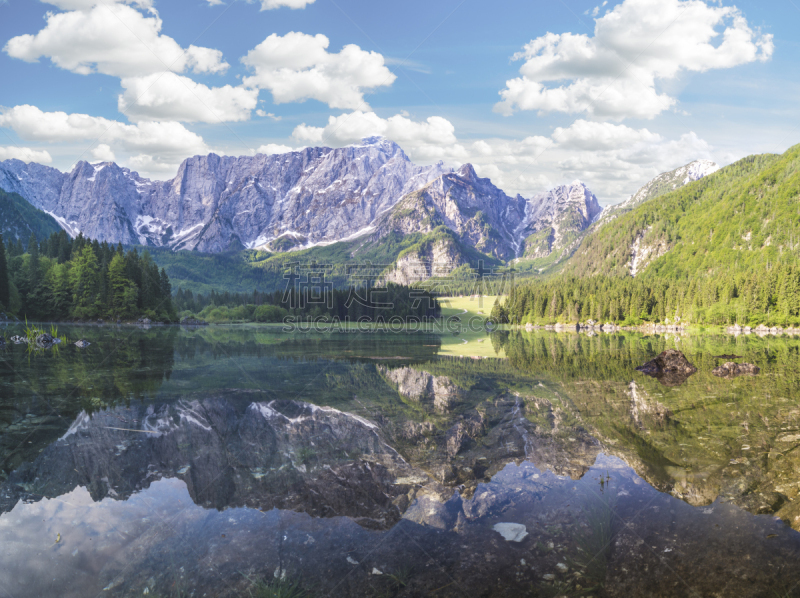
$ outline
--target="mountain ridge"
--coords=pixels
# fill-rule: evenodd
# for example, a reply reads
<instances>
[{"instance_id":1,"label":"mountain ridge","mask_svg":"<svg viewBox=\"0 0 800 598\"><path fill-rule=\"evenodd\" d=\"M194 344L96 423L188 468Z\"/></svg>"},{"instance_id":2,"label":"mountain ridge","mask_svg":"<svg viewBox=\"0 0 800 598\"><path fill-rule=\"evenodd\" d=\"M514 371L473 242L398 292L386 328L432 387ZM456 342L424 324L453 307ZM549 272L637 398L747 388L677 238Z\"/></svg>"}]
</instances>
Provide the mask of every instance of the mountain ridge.
<instances>
[{"instance_id":1,"label":"mountain ridge","mask_svg":"<svg viewBox=\"0 0 800 598\"><path fill-rule=\"evenodd\" d=\"M442 224L456 233L463 248L470 247L489 258L506 261L516 258L525 242L520 236L550 225L555 233L544 254L560 248L562 229L580 233L600 209L595 196L582 183L539 194L530 199L508 196L488 179L479 177L470 163L455 170L439 162L430 166L415 166L397 144L379 136L342 148L307 148L282 154L232 157L213 154L185 159L174 178L164 181L151 181L112 162L79 162L68 174L42 165L13 161L0 162L0 187L27 198L31 204L53 216L70 235L82 234L102 241L214 253L250 248L279 253L361 239L377 244L390 233L427 235Z\"/></svg>"}]
</instances>

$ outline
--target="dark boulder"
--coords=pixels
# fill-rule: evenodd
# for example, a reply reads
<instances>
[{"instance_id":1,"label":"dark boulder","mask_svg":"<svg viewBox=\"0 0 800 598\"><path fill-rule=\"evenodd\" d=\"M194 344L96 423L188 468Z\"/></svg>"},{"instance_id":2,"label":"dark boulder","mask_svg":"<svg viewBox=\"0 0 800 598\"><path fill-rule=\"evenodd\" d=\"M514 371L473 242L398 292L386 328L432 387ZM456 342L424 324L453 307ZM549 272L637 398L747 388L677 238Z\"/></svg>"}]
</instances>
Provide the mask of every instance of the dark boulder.
<instances>
[{"instance_id":1,"label":"dark boulder","mask_svg":"<svg viewBox=\"0 0 800 598\"><path fill-rule=\"evenodd\" d=\"M743 375L757 375L761 369L753 364L746 363L742 364L737 364L733 362L727 362L722 365L712 370L712 374L719 377L730 379Z\"/></svg>"},{"instance_id":2,"label":"dark boulder","mask_svg":"<svg viewBox=\"0 0 800 598\"><path fill-rule=\"evenodd\" d=\"M636 368L637 370L657 379L666 386L677 386L682 384L693 374L697 371L697 368L686 359L682 352L672 349L668 349L660 354L654 359Z\"/></svg>"}]
</instances>

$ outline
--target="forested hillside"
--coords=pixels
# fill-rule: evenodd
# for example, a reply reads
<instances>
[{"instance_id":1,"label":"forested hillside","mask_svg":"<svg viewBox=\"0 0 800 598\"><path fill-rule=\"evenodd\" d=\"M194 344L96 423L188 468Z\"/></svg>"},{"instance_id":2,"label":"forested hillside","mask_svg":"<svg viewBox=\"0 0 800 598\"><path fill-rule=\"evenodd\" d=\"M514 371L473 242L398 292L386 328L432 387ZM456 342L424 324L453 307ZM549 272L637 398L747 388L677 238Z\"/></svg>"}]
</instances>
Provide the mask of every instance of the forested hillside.
<instances>
[{"instance_id":1,"label":"forested hillside","mask_svg":"<svg viewBox=\"0 0 800 598\"><path fill-rule=\"evenodd\" d=\"M629 322L679 320L691 323L797 325L800 321L800 269L797 258L800 247L800 146L795 146L782 155L750 156L685 187L649 201L587 236L559 275L547 280L518 286L498 314L520 322L584 321L589 319Z\"/></svg>"},{"instance_id":2,"label":"forested hillside","mask_svg":"<svg viewBox=\"0 0 800 598\"><path fill-rule=\"evenodd\" d=\"M121 245L114 246L89 240L80 235L75 239L70 239L65 232L53 233L40 244L32 234L25 250L19 240L6 245L0 241L0 301L4 309L30 320L97 319L132 319L143 316L159 320L172 320L176 318L171 299L171 285L165 270L159 270L147 251L140 255L136 250L124 251Z\"/></svg>"},{"instance_id":3,"label":"forested hillside","mask_svg":"<svg viewBox=\"0 0 800 598\"><path fill-rule=\"evenodd\" d=\"M5 238L9 240L27 240L32 233L39 239L45 239L50 235L61 230L56 220L48 214L36 208L17 193L7 193L0 188L0 230Z\"/></svg>"}]
</instances>

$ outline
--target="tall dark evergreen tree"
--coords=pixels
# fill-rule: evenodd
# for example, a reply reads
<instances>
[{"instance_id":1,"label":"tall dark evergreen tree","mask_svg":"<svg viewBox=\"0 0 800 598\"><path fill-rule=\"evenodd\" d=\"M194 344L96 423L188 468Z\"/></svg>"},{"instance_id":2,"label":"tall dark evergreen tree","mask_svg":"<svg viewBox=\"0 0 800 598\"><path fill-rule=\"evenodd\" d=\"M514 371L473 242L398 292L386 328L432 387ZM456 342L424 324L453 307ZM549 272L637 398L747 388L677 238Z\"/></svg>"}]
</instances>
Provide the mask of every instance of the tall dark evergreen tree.
<instances>
[{"instance_id":1,"label":"tall dark evergreen tree","mask_svg":"<svg viewBox=\"0 0 800 598\"><path fill-rule=\"evenodd\" d=\"M10 291L8 269L4 242L1 233L0 236L0 302L6 310L10 305Z\"/></svg>"}]
</instances>

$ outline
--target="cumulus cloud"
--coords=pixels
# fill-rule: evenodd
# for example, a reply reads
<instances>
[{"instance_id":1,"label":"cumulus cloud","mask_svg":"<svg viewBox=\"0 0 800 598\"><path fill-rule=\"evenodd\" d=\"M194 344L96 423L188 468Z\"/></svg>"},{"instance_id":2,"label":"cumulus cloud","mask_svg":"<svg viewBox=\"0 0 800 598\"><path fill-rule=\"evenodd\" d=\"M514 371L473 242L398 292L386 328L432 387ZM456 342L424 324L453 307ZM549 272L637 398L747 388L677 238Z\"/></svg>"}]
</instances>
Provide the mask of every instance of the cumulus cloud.
<instances>
[{"instance_id":1,"label":"cumulus cloud","mask_svg":"<svg viewBox=\"0 0 800 598\"><path fill-rule=\"evenodd\" d=\"M291 32L282 37L273 33L241 59L255 74L244 79L244 84L250 87L270 90L274 103L300 102L311 98L327 104L332 108L349 109L368 109L363 96L364 92L392 84L397 77L385 66L383 56L379 53L365 51L355 45L347 45L338 53L329 53L327 49L330 43L327 37L320 34L313 36L298 32Z\"/></svg>"},{"instance_id":2,"label":"cumulus cloud","mask_svg":"<svg viewBox=\"0 0 800 598\"><path fill-rule=\"evenodd\" d=\"M261 145L255 152L257 154L271 155L276 154L281 154L291 152L295 149L286 145L278 144L274 144L270 143L270 144Z\"/></svg>"},{"instance_id":3,"label":"cumulus cloud","mask_svg":"<svg viewBox=\"0 0 800 598\"><path fill-rule=\"evenodd\" d=\"M354 111L356 112L339 116L330 116L326 127L313 127L301 124L294 131L292 136L299 140L314 143L330 142L336 144L344 144L356 142L367 136L381 135L401 144L410 142L414 144L429 143L443 147L456 141L454 126L447 119L437 116L430 117L425 121L414 121L406 116L396 115L384 120L373 112Z\"/></svg>"},{"instance_id":4,"label":"cumulus cloud","mask_svg":"<svg viewBox=\"0 0 800 598\"><path fill-rule=\"evenodd\" d=\"M116 158L114 153L109 145L105 144L98 144L91 152L92 157L95 161L106 162L113 162Z\"/></svg>"},{"instance_id":5,"label":"cumulus cloud","mask_svg":"<svg viewBox=\"0 0 800 598\"><path fill-rule=\"evenodd\" d=\"M0 161L15 159L27 162L35 162L48 164L52 162L52 156L45 150L37 150L26 147L8 146L4 147L0 145Z\"/></svg>"},{"instance_id":6,"label":"cumulus cloud","mask_svg":"<svg viewBox=\"0 0 800 598\"><path fill-rule=\"evenodd\" d=\"M88 141L107 145L110 151L120 150L128 154L139 154L149 156L149 162L153 167L158 166L163 170L173 170L185 158L192 155L209 153L209 149L201 137L176 122L144 122L134 125L130 125L107 119L83 114L68 114L64 112L45 112L34 106L23 105L0 111L0 126L12 129L24 140L50 143ZM154 172L152 168L147 172Z\"/></svg>"},{"instance_id":7,"label":"cumulus cloud","mask_svg":"<svg viewBox=\"0 0 800 598\"><path fill-rule=\"evenodd\" d=\"M601 123L582 120L577 120L568 128L557 127L552 134L552 139L565 149L574 149L591 151L604 150L611 150L622 147L627 147L640 142L657 142L661 140L660 135L651 132L647 129L635 129L622 125L616 125L612 123Z\"/></svg>"},{"instance_id":8,"label":"cumulus cloud","mask_svg":"<svg viewBox=\"0 0 800 598\"><path fill-rule=\"evenodd\" d=\"M652 118L676 104L676 99L657 90L657 82L675 78L683 72L703 72L711 69L728 68L755 61L767 61L774 50L772 35L752 29L736 7L711 6L700 0L626 0L595 21L594 37L569 33L560 34L548 33L531 41L512 59L524 61L519 77L508 81L500 94L503 100L495 105L495 111L508 115L517 110L530 110L581 113L614 119L630 117Z\"/></svg>"},{"instance_id":9,"label":"cumulus cloud","mask_svg":"<svg viewBox=\"0 0 800 598\"><path fill-rule=\"evenodd\" d=\"M3 50L10 56L29 62L36 62L46 57L59 67L83 75L95 72L124 78L149 75L166 71L181 72L189 70L199 73L223 73L229 67L218 50L194 46L184 49L174 39L161 34L162 22L155 11L145 14L127 4L86 2L78 0L57 0L56 5L65 8L71 7L83 9L47 14L45 27L37 33L18 36L9 40Z\"/></svg>"},{"instance_id":10,"label":"cumulus cloud","mask_svg":"<svg viewBox=\"0 0 800 598\"><path fill-rule=\"evenodd\" d=\"M249 119L251 111L257 107L258 90L228 85L216 89L197 83L190 78L172 73L164 73L140 77L123 79L121 83L125 91L118 99L118 108L133 122L149 120L161 121L170 120L211 123L244 121Z\"/></svg>"},{"instance_id":11,"label":"cumulus cloud","mask_svg":"<svg viewBox=\"0 0 800 598\"><path fill-rule=\"evenodd\" d=\"M312 145L327 145L340 146L358 142L364 137L375 136L383 136L394 141L422 160L436 159L457 160L466 156L463 146L457 143L454 126L447 119L437 116L430 117L424 121L415 121L402 115L396 115L385 119L372 112L355 111L341 116L330 116L326 127L315 127L302 124L295 128L292 135L297 140Z\"/></svg>"}]
</instances>

